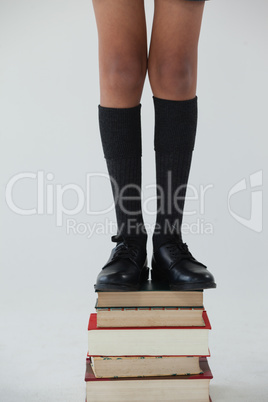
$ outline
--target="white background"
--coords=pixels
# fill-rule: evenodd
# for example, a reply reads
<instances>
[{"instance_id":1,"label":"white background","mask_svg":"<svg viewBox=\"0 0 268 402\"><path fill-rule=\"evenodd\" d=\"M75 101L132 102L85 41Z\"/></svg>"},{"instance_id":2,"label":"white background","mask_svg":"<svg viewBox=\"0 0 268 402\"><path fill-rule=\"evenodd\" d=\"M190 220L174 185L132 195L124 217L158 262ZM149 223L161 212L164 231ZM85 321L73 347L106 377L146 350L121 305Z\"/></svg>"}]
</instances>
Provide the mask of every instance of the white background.
<instances>
[{"instance_id":1,"label":"white background","mask_svg":"<svg viewBox=\"0 0 268 402\"><path fill-rule=\"evenodd\" d=\"M91 216L84 210L75 216L65 217L61 227L56 226L56 215L19 216L6 205L4 194L6 185L15 174L26 172L53 173L52 188L72 183L85 189L86 173L107 172L98 131L97 108L99 101L97 48L97 34L91 2L83 0L0 0L1 60L0 124L1 136L1 233L2 237L0 298L1 304L0 337L0 400L4 402L83 401L85 393L84 374L87 345L87 321L94 308L96 296L93 290L93 284L113 245L110 241L112 233L88 235L67 233L66 218L72 218L79 222L92 224L107 219L116 220L113 211L105 215ZM209 360L214 376L211 386L212 401L244 402L265 401L268 393L267 340L267 223L265 210L263 217L263 230L259 233L240 224L228 211L227 194L236 183L245 178L248 185L250 175L261 170L265 182L267 165L267 71L268 3L262 0L212 1L206 3L199 52L199 119L198 132L189 182L195 186L212 184L213 188L207 193L205 214L198 217L213 226L213 234L186 234L185 239L194 255L207 265L216 278L218 289L205 291L205 304L212 326L210 337L211 356ZM142 100L144 186L154 182L153 121L152 95L147 79ZM36 180L19 181L14 188L13 199L20 207L32 208L36 207ZM232 208L235 213L249 219L251 194L248 189L232 197ZM102 181L93 192L94 208L112 200L109 182ZM70 190L65 198L65 206L72 209L77 202L74 193ZM149 36L153 12L153 0L146 0ZM154 216L145 215L146 222L154 223ZM186 211L197 205L190 201L186 205ZM152 249L150 240L148 250L150 259Z\"/></svg>"}]
</instances>

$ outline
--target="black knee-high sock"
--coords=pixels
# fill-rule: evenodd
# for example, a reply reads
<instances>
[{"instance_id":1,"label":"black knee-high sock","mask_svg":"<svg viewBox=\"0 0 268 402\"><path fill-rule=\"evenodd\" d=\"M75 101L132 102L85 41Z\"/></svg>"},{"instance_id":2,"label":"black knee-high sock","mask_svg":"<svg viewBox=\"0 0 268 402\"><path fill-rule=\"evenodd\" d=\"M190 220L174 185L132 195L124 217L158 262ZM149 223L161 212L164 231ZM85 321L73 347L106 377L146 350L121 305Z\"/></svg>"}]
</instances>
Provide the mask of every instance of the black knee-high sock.
<instances>
[{"instance_id":1,"label":"black knee-high sock","mask_svg":"<svg viewBox=\"0 0 268 402\"><path fill-rule=\"evenodd\" d=\"M170 236L179 236L181 239L181 228L186 190L190 169L192 156L192 152L194 148L197 122L197 97L189 100L181 101L167 100L153 97L155 112L155 134L154 143L156 166L157 197L157 214L156 225L153 237L153 245L155 250L162 244L167 241Z\"/></svg>"},{"instance_id":2,"label":"black knee-high sock","mask_svg":"<svg viewBox=\"0 0 268 402\"><path fill-rule=\"evenodd\" d=\"M141 104L130 108L111 108L99 106L99 122L102 145L111 182L114 199L118 230L117 235L130 236L141 244L145 246L147 238L142 215L141 198L141 158L142 154L141 149Z\"/></svg>"}]
</instances>

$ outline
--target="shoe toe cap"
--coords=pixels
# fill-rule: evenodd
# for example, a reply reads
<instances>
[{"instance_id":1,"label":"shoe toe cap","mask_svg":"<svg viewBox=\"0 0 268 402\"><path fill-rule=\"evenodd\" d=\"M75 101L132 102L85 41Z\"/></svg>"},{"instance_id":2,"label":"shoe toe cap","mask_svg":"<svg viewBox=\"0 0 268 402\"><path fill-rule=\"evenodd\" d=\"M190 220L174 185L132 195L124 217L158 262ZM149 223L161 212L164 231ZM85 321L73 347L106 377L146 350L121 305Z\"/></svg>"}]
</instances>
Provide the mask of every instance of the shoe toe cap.
<instances>
[{"instance_id":1,"label":"shoe toe cap","mask_svg":"<svg viewBox=\"0 0 268 402\"><path fill-rule=\"evenodd\" d=\"M101 271L97 278L96 285L118 285L116 284L126 285L133 282L137 276L137 271L134 264L119 260L108 266Z\"/></svg>"},{"instance_id":2,"label":"shoe toe cap","mask_svg":"<svg viewBox=\"0 0 268 402\"><path fill-rule=\"evenodd\" d=\"M187 282L192 283L214 283L214 277L207 269L203 264L196 263L188 260L184 260L179 263L174 265L174 267L170 270L171 274L176 281L187 283Z\"/></svg>"}]
</instances>

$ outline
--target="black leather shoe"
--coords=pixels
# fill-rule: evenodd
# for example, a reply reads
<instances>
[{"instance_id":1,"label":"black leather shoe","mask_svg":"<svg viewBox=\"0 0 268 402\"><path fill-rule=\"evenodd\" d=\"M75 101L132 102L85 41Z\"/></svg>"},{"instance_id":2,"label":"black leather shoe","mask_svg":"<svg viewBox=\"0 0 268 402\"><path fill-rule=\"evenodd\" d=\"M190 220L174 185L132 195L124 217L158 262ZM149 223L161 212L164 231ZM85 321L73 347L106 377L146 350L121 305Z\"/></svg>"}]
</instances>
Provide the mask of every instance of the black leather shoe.
<instances>
[{"instance_id":1,"label":"black leather shoe","mask_svg":"<svg viewBox=\"0 0 268 402\"><path fill-rule=\"evenodd\" d=\"M95 291L138 291L142 283L148 279L149 273L149 269L147 266L147 258L146 249L145 249L130 237L117 236L112 236L111 240L118 243L115 248L113 248L110 256L107 262L102 269L97 278L96 284L94 285Z\"/></svg>"},{"instance_id":2,"label":"black leather shoe","mask_svg":"<svg viewBox=\"0 0 268 402\"><path fill-rule=\"evenodd\" d=\"M195 259L190 252L186 243L183 243L180 238L173 237L161 246L153 253L152 262L152 280L157 282L159 281L164 282L169 284L170 289L175 290L198 290L212 288L216 288L213 275L208 271L206 266Z\"/></svg>"}]
</instances>

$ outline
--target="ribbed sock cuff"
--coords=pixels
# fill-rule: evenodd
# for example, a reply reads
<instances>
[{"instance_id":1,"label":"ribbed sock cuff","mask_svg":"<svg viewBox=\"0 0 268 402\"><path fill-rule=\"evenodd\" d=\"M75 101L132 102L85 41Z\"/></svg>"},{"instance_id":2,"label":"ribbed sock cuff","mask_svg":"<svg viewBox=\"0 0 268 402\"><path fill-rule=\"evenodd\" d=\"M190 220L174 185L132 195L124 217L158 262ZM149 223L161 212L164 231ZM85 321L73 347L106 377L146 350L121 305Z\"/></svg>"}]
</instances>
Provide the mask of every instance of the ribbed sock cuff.
<instances>
[{"instance_id":1,"label":"ribbed sock cuff","mask_svg":"<svg viewBox=\"0 0 268 402\"><path fill-rule=\"evenodd\" d=\"M155 151L163 153L175 153L182 149L187 149L194 150L197 122L197 95L194 99L179 101L169 100L158 98L153 95L153 99L155 111L155 128L154 147Z\"/></svg>"},{"instance_id":2,"label":"ribbed sock cuff","mask_svg":"<svg viewBox=\"0 0 268 402\"><path fill-rule=\"evenodd\" d=\"M137 105L137 106L129 108L110 108L99 105L98 107L99 113L99 121L101 138L104 155L105 158L115 158L141 156L142 152L141 143L141 104Z\"/></svg>"}]
</instances>

